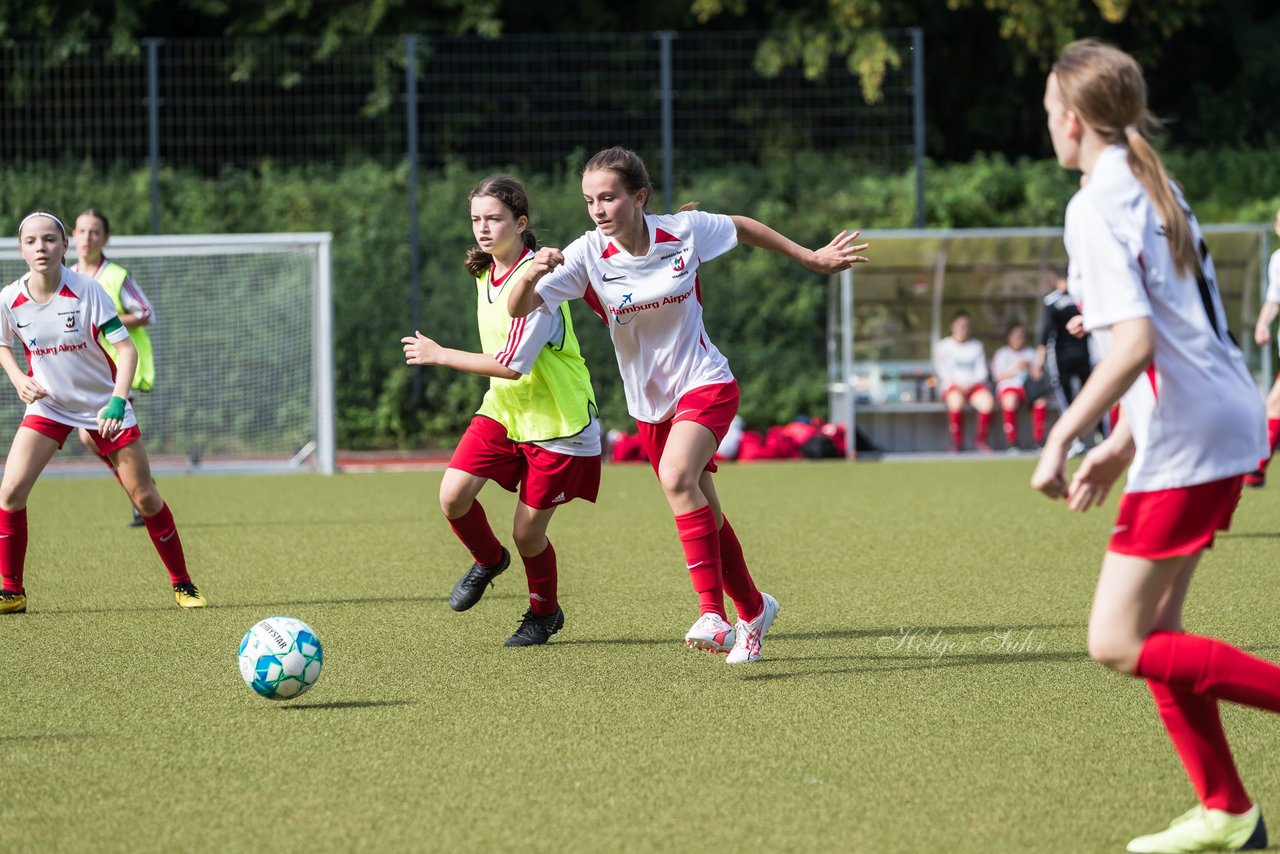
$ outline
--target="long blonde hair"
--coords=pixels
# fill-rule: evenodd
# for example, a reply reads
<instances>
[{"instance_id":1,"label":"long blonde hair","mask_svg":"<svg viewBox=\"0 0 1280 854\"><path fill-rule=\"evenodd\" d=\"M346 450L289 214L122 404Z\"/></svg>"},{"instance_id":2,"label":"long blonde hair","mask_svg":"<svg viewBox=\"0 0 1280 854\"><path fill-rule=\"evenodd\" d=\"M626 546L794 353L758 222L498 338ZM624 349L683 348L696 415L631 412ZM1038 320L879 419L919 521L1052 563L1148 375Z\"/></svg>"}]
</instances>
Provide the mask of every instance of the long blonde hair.
<instances>
[{"instance_id":1,"label":"long blonde hair","mask_svg":"<svg viewBox=\"0 0 1280 854\"><path fill-rule=\"evenodd\" d=\"M1147 90L1141 67L1132 57L1117 48L1094 39L1085 39L1069 43L1062 51L1053 69L1066 106L1108 143L1128 145L1128 165L1151 199L1164 227L1172 256L1179 273L1185 273L1197 265L1197 255L1188 218L1172 187L1172 180L1146 136L1159 128L1160 122L1147 108Z\"/></svg>"}]
</instances>

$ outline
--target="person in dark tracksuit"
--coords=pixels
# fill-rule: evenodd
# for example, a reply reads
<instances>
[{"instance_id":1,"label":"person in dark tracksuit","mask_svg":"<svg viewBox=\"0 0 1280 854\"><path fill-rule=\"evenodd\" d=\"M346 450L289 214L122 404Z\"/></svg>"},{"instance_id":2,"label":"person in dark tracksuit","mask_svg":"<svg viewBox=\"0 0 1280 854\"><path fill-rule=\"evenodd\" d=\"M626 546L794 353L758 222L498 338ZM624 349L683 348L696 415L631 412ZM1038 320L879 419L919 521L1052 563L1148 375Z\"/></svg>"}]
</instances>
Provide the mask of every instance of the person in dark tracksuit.
<instances>
[{"instance_id":1,"label":"person in dark tracksuit","mask_svg":"<svg viewBox=\"0 0 1280 854\"><path fill-rule=\"evenodd\" d=\"M1067 291L1067 272L1064 267L1055 271L1054 289L1043 298L1043 312L1035 363L1032 371L1033 377L1043 371L1055 393L1060 413L1066 411L1090 375L1092 363L1087 337L1084 331L1080 309ZM1085 450L1084 444L1078 440L1071 447L1071 456L1077 456Z\"/></svg>"}]
</instances>

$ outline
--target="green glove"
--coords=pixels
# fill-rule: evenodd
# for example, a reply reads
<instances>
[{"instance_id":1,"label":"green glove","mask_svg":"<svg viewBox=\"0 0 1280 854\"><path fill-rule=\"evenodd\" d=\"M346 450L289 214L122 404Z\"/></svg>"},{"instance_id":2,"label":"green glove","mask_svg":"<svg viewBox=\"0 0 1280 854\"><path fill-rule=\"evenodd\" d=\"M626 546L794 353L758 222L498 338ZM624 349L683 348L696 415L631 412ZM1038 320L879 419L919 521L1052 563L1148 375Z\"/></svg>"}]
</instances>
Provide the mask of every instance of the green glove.
<instances>
[{"instance_id":1,"label":"green glove","mask_svg":"<svg viewBox=\"0 0 1280 854\"><path fill-rule=\"evenodd\" d=\"M117 396L112 396L109 402L100 413L100 417L104 420L109 420L124 421L126 400Z\"/></svg>"}]
</instances>

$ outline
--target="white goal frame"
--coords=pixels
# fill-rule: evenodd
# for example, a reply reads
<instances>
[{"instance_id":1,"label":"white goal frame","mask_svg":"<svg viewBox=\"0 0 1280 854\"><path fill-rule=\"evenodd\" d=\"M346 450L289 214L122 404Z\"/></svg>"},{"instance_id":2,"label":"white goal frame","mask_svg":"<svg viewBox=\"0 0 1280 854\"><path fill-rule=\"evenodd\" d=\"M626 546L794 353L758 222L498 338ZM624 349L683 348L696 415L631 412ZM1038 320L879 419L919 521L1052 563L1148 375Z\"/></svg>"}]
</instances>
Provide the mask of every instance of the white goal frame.
<instances>
[{"instance_id":1,"label":"white goal frame","mask_svg":"<svg viewBox=\"0 0 1280 854\"><path fill-rule=\"evenodd\" d=\"M312 470L329 476L336 471L336 432L333 352L331 232L301 232L297 233L276 233L112 236L106 251L109 257L117 258L127 267L130 258L255 255L270 253L290 253L307 255L310 260L312 297L311 340L312 354L312 439L288 461L278 465L263 461L227 464L190 461L184 471L245 471ZM17 239L8 237L0 240L0 260L21 260ZM67 256L67 266L74 266L76 248L72 245ZM146 290L147 282L139 283Z\"/></svg>"}]
</instances>

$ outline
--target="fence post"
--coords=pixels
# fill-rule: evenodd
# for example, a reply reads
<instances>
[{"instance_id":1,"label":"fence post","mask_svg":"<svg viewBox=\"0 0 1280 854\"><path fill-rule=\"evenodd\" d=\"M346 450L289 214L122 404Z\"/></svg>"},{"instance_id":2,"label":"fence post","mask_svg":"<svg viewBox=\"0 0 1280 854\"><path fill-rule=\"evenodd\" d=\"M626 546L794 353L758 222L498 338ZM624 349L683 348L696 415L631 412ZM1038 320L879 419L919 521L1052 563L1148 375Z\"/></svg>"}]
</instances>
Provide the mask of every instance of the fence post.
<instances>
[{"instance_id":1,"label":"fence post","mask_svg":"<svg viewBox=\"0 0 1280 854\"><path fill-rule=\"evenodd\" d=\"M672 213L675 194L673 183L674 163L673 92L672 67L672 43L676 35L674 31L662 31L656 33L660 46L661 128L663 156L663 200L666 214Z\"/></svg>"},{"instance_id":2,"label":"fence post","mask_svg":"<svg viewBox=\"0 0 1280 854\"><path fill-rule=\"evenodd\" d=\"M160 137L159 133L158 54L160 39L149 38L144 41L146 47L147 65L148 154L150 177L150 206L151 234L160 234L160 204L159 181Z\"/></svg>"},{"instance_id":3,"label":"fence post","mask_svg":"<svg viewBox=\"0 0 1280 854\"><path fill-rule=\"evenodd\" d=\"M923 28L911 28L913 63L913 111L916 194L916 205L915 228L926 228L925 202L924 159L925 134L924 129L925 106L924 101L924 49Z\"/></svg>"},{"instance_id":4,"label":"fence post","mask_svg":"<svg viewBox=\"0 0 1280 854\"><path fill-rule=\"evenodd\" d=\"M420 252L418 182L419 159L418 122L418 85L416 63L417 35L406 35L405 40L406 78L406 125L408 173L408 208L409 230L408 236L410 263L409 279L410 327L415 330L421 327L420 262ZM422 394L422 366L415 366L412 374L411 387L412 401L418 401Z\"/></svg>"}]
</instances>

